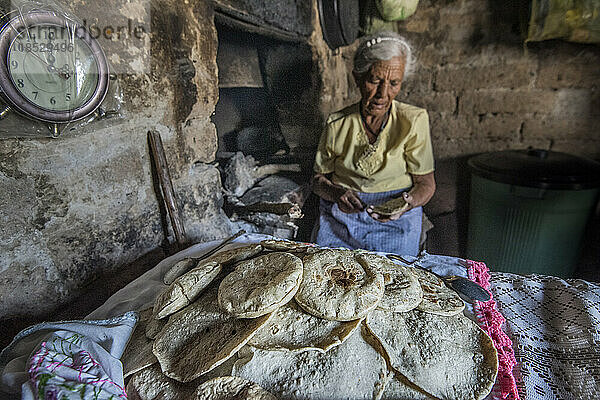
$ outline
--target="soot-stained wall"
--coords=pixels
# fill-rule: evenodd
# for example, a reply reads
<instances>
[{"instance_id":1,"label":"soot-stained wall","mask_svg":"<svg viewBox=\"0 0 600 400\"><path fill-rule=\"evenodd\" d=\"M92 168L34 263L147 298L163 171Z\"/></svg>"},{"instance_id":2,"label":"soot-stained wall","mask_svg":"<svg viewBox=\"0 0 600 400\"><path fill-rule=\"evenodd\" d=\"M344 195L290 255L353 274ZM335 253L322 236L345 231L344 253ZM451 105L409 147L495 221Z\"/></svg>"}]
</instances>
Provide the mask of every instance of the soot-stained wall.
<instances>
[{"instance_id":1,"label":"soot-stained wall","mask_svg":"<svg viewBox=\"0 0 600 400\"><path fill-rule=\"evenodd\" d=\"M59 139L0 139L0 320L3 335L32 322L46 319L77 296L90 291L93 286L107 286L106 277L110 275L112 284L120 279L132 279L126 274L127 266L156 251L165 240L158 203L153 186L147 136L149 130L158 131L161 135L188 237L191 242L226 237L233 229L221 209L222 198L219 172L212 163L217 146L216 132L210 118L218 98L216 57L217 37L213 22L213 10L209 2L197 1L192 4L175 0L134 1L110 6L126 21L138 12L146 12L147 43L130 49L132 54L119 55L106 52L115 70L122 93L122 116L100 120L64 133ZM105 15L107 3L72 0L68 5L86 16ZM146 259L142 268L152 267L160 255Z\"/></svg>"}]
</instances>

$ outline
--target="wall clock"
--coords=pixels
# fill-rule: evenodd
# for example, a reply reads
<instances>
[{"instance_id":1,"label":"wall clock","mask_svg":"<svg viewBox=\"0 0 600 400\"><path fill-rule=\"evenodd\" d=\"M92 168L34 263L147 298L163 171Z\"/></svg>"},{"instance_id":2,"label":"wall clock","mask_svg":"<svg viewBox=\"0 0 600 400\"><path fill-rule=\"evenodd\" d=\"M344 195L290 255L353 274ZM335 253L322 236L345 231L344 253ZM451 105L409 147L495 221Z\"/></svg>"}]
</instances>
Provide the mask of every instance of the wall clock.
<instances>
[{"instance_id":1,"label":"wall clock","mask_svg":"<svg viewBox=\"0 0 600 400\"><path fill-rule=\"evenodd\" d=\"M16 16L3 26L0 32L0 86L1 96L11 108L30 118L55 124L66 123L84 118L94 112L100 105L108 90L109 70L106 58L98 42L91 36L86 28L64 15L48 11L35 11Z\"/></svg>"}]
</instances>

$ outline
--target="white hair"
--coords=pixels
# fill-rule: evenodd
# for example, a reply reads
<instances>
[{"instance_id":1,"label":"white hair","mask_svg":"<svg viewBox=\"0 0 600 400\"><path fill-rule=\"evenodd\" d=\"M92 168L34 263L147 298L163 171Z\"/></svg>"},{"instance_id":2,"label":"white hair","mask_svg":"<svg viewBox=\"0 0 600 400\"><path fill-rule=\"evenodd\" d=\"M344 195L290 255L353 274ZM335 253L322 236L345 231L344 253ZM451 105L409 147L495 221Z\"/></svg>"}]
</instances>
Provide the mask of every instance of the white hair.
<instances>
[{"instance_id":1,"label":"white hair","mask_svg":"<svg viewBox=\"0 0 600 400\"><path fill-rule=\"evenodd\" d=\"M354 57L354 62L353 71L360 76L367 72L376 61L385 61L400 56L404 58L405 62L405 70L404 75L407 76L412 72L414 61L412 57L412 50L405 38L394 32L388 31L382 31L362 38Z\"/></svg>"}]
</instances>

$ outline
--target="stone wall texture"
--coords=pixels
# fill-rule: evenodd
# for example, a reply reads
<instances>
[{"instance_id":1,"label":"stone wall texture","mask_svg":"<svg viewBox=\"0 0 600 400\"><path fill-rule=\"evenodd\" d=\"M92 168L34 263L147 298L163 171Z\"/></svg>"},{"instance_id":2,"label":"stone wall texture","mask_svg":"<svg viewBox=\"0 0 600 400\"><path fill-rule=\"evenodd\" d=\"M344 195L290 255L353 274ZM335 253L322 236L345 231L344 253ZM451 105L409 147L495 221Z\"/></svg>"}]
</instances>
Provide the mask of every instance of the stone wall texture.
<instances>
[{"instance_id":1,"label":"stone wall texture","mask_svg":"<svg viewBox=\"0 0 600 400\"><path fill-rule=\"evenodd\" d=\"M213 164L217 141L216 132L210 118L218 98L216 56L217 40L212 7L208 2L198 1L192 5L176 0L133 0L128 6L151 7L150 66L146 71L117 74L117 82L122 90L122 116L100 120L67 132L58 139L0 139L0 325L3 331L18 328L19 321L30 322L47 319L78 296L87 294L96 286L105 286L109 276L113 284L121 278L126 284L125 268L163 245L167 239L153 184L147 137L148 130L157 130L161 135L188 237L191 242L217 239L227 236L233 228L221 209L222 198L219 172ZM106 4L72 1L70 5L90 13L101 13ZM146 262L136 274L155 265L156 258ZM124 18L130 17L129 9L124 9Z\"/></svg>"}]
</instances>

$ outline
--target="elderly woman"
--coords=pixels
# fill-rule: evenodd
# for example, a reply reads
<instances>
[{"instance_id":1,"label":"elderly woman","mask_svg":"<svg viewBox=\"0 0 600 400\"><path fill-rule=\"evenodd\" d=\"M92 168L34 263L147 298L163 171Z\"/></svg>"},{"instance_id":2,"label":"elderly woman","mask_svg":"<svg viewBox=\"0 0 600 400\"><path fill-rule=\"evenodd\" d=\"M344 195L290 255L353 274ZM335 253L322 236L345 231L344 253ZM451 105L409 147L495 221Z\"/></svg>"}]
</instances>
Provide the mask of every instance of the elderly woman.
<instances>
[{"instance_id":1,"label":"elderly woman","mask_svg":"<svg viewBox=\"0 0 600 400\"><path fill-rule=\"evenodd\" d=\"M396 101L405 74L410 71L412 60L410 47L402 37L392 32L382 32L363 39L355 54L353 75L362 97L360 102L329 116L320 141L314 165L313 191L320 197L320 215L313 237L318 244L333 247L359 248L408 255L418 255L422 221L422 206L430 200L435 191L434 162L430 137L428 115L424 109ZM372 207L400 196L408 203L402 210L388 217L376 214Z\"/></svg>"}]
</instances>

